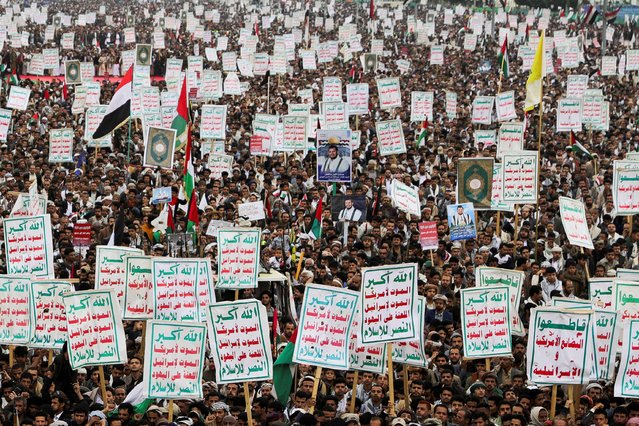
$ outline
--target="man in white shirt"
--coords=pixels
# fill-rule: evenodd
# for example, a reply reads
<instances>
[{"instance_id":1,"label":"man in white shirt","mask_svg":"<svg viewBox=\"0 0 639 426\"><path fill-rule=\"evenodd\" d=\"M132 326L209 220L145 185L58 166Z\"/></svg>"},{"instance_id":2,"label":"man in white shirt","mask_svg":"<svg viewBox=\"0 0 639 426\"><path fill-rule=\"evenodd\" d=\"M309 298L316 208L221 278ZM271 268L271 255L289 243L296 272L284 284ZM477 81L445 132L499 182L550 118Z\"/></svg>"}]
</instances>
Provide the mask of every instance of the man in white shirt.
<instances>
[{"instance_id":1,"label":"man in white shirt","mask_svg":"<svg viewBox=\"0 0 639 426\"><path fill-rule=\"evenodd\" d=\"M453 226L464 226L469 225L472 223L472 219L468 213L464 213L464 208L460 204L457 208L457 213L453 216L452 221Z\"/></svg>"},{"instance_id":2,"label":"man in white shirt","mask_svg":"<svg viewBox=\"0 0 639 426\"><path fill-rule=\"evenodd\" d=\"M551 266L546 268L545 273L545 278L541 283L541 287L543 291L543 298L545 302L550 303L551 299L550 294L555 290L562 291L562 285L561 281L557 279L557 272L554 267Z\"/></svg>"},{"instance_id":3,"label":"man in white shirt","mask_svg":"<svg viewBox=\"0 0 639 426\"><path fill-rule=\"evenodd\" d=\"M345 199L344 207L339 213L338 217L339 221L353 221L358 222L362 217L362 211L355 208L351 199Z\"/></svg>"},{"instance_id":4,"label":"man in white shirt","mask_svg":"<svg viewBox=\"0 0 639 426\"><path fill-rule=\"evenodd\" d=\"M350 167L350 159L346 159L339 155L338 145L330 145L327 152L327 156L320 158L318 163L321 167L320 174L339 173L344 173L348 171Z\"/></svg>"}]
</instances>

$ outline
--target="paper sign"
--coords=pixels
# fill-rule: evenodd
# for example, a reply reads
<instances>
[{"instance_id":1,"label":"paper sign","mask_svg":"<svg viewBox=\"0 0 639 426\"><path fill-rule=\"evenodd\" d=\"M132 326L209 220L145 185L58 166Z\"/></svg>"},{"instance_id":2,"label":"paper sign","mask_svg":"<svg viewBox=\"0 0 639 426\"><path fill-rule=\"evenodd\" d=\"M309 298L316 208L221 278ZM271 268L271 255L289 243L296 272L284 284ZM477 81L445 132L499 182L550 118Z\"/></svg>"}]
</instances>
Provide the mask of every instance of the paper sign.
<instances>
[{"instance_id":1,"label":"paper sign","mask_svg":"<svg viewBox=\"0 0 639 426\"><path fill-rule=\"evenodd\" d=\"M7 345L25 345L29 343L31 335L31 295L30 291L31 283L30 279L26 277L22 277L2 275L0 277L0 344Z\"/></svg>"},{"instance_id":2,"label":"paper sign","mask_svg":"<svg viewBox=\"0 0 639 426\"><path fill-rule=\"evenodd\" d=\"M6 105L7 108L19 110L24 111L27 109L31 91L29 88L24 88L17 86L10 86L9 93L9 98Z\"/></svg>"},{"instance_id":3,"label":"paper sign","mask_svg":"<svg viewBox=\"0 0 639 426\"><path fill-rule=\"evenodd\" d=\"M33 281L30 287L31 309L31 323L33 328L30 341L29 346L34 348L57 349L61 349L64 344L67 340L67 330L66 317L62 297L65 294L73 291L73 285L64 281L46 281Z\"/></svg>"},{"instance_id":4,"label":"paper sign","mask_svg":"<svg viewBox=\"0 0 639 426\"><path fill-rule=\"evenodd\" d=\"M4 236L7 271L8 275L29 275L42 278L53 278L54 274L53 253L53 243L50 216L47 214L28 217L4 218Z\"/></svg>"},{"instance_id":5,"label":"paper sign","mask_svg":"<svg viewBox=\"0 0 639 426\"><path fill-rule=\"evenodd\" d=\"M235 289L250 288L257 288L257 279L258 275L261 233L261 229L248 229L235 228L231 229L218 229L217 233L218 251L218 280L215 288Z\"/></svg>"},{"instance_id":6,"label":"paper sign","mask_svg":"<svg viewBox=\"0 0 639 426\"><path fill-rule=\"evenodd\" d=\"M73 140L74 136L73 129L69 128L63 129L52 129L48 132L50 137L49 144L49 156L48 161L51 163L56 163L73 162Z\"/></svg>"},{"instance_id":7,"label":"paper sign","mask_svg":"<svg viewBox=\"0 0 639 426\"><path fill-rule=\"evenodd\" d=\"M125 291L123 305L123 320L153 319L153 286L151 256L131 255L125 257L126 278L125 279Z\"/></svg>"},{"instance_id":8,"label":"paper sign","mask_svg":"<svg viewBox=\"0 0 639 426\"><path fill-rule=\"evenodd\" d=\"M238 214L239 218L252 221L258 220L262 220L266 218L264 209L264 205L262 201L257 201L253 202L249 202L238 204Z\"/></svg>"},{"instance_id":9,"label":"paper sign","mask_svg":"<svg viewBox=\"0 0 639 426\"><path fill-rule=\"evenodd\" d=\"M391 196L394 206L400 210L417 217L421 217L421 209L418 189L415 187L411 187L396 179L393 179L391 186Z\"/></svg>"},{"instance_id":10,"label":"paper sign","mask_svg":"<svg viewBox=\"0 0 639 426\"><path fill-rule=\"evenodd\" d=\"M153 313L155 319L171 321L199 321L200 317L197 291L199 264L198 259L160 258L152 257L153 295L154 304Z\"/></svg>"},{"instance_id":11,"label":"paper sign","mask_svg":"<svg viewBox=\"0 0 639 426\"><path fill-rule=\"evenodd\" d=\"M503 182L503 191L502 200L506 202L514 202L520 204L537 202L538 180L538 152L534 151L522 151L518 152L504 153L503 158L502 176Z\"/></svg>"},{"instance_id":12,"label":"paper sign","mask_svg":"<svg viewBox=\"0 0 639 426\"><path fill-rule=\"evenodd\" d=\"M401 93L399 78L384 78L382 79L377 79L377 86L380 105L380 109L388 109L402 106Z\"/></svg>"},{"instance_id":13,"label":"paper sign","mask_svg":"<svg viewBox=\"0 0 639 426\"><path fill-rule=\"evenodd\" d=\"M379 150L381 156L400 154L406 153L406 148L401 120L390 120L386 121L376 121L376 130L378 138Z\"/></svg>"},{"instance_id":14,"label":"paper sign","mask_svg":"<svg viewBox=\"0 0 639 426\"><path fill-rule=\"evenodd\" d=\"M586 222L585 206L581 201L572 199L567 197L559 197L559 205L561 218L565 233L571 245L592 249L594 248L588 224Z\"/></svg>"},{"instance_id":15,"label":"paper sign","mask_svg":"<svg viewBox=\"0 0 639 426\"><path fill-rule=\"evenodd\" d=\"M113 289L120 305L124 307L124 299L126 275L126 256L130 254L133 255L143 255L143 250L117 246L96 246L96 260L95 289Z\"/></svg>"},{"instance_id":16,"label":"paper sign","mask_svg":"<svg viewBox=\"0 0 639 426\"><path fill-rule=\"evenodd\" d=\"M511 321L512 333L519 336L524 335L524 329L518 314L520 297L525 277L524 272L490 267L481 267L476 269L476 287L488 287L505 285L510 288L509 296L511 303L510 309L511 315Z\"/></svg>"},{"instance_id":17,"label":"paper sign","mask_svg":"<svg viewBox=\"0 0 639 426\"><path fill-rule=\"evenodd\" d=\"M226 135L227 105L208 105L204 104L201 109L201 114L200 136L203 138L207 138L224 140Z\"/></svg>"},{"instance_id":18,"label":"paper sign","mask_svg":"<svg viewBox=\"0 0 639 426\"><path fill-rule=\"evenodd\" d=\"M461 298L462 332L464 347L464 356L471 359L476 358L483 358L499 356L508 356L512 355L511 334L511 319L509 292L510 287L501 285L488 288L468 288L460 290Z\"/></svg>"}]
</instances>

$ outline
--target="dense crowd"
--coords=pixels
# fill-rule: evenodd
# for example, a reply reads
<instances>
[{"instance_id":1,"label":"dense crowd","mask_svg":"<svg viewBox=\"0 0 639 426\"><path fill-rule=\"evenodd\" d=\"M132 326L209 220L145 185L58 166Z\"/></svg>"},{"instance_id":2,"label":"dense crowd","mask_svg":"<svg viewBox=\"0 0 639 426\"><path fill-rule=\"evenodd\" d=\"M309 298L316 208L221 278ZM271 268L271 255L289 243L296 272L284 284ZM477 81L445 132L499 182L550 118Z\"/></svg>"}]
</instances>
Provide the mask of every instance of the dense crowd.
<instances>
[{"instance_id":1,"label":"dense crowd","mask_svg":"<svg viewBox=\"0 0 639 426\"><path fill-rule=\"evenodd\" d=\"M241 292L240 298L259 298L282 332L272 342L277 353L293 335L307 282L360 290L363 267L411 262L419 263L418 293L427 299L425 329L427 368L397 366L391 375L360 372L354 389L354 372L323 369L317 395L313 396L313 368L299 364L291 395L274 395L272 383L249 383L251 406L245 407L242 384L216 385L214 366L206 360L203 400L158 401L141 399L134 390L143 378L142 322L125 321L129 363L106 367L106 403L100 391L98 368L71 370L67 353L16 347L10 359L8 347L2 353L2 424L14 426L152 426L170 423L185 426L245 426L249 407L254 425L452 426L639 425L639 402L613 397L612 382L593 382L576 390L572 401L565 386L557 389L554 420L550 420L551 388L528 382L526 372L526 338L515 338L512 356L472 361L464 358L460 322L459 290L475 285L475 268L484 265L524 271L526 278L520 300L520 315L526 328L530 311L557 296L587 298L589 277L612 277L617 268L636 268L639 263L639 226L616 213L612 203L612 162L639 148L635 74L606 77L598 75L601 38L599 27L572 20L562 24L555 8L547 34L559 29L583 36L583 61L578 68L566 69L554 58L554 72L545 77L542 135L538 135L538 109L524 117L522 110L527 75L516 52L527 36L521 34L510 46L511 76L499 78L497 31L481 35L475 52L461 48L471 10L455 16L453 25L445 25L443 10L455 4L404 5L404 16L385 29L381 20L371 20L368 3L334 2L329 5L309 3L309 35L322 41L337 40L338 28L348 16L357 24L364 52L370 48L372 38L383 38L386 53L377 72L365 72L357 54L350 61L336 60L305 71L298 55L285 75L240 77L251 86L242 96L225 96L213 103L228 105L225 152L233 157L233 170L216 180L207 167L208 152L199 134L201 102L192 101L193 152L199 212L197 255L210 257L214 273L217 269L217 241L206 233L212 220L262 227L261 268L287 274L292 282L292 309L282 309L281 300L289 296L276 286ZM186 203L180 195L185 153L176 153L173 170L155 170L141 166L145 140L140 119L115 131L112 149L87 149L83 114L71 114L75 89L64 86L64 75L57 70L42 78L28 75L30 59L47 47L58 46L64 32L75 32L75 50L61 50L61 60L74 59L94 63L96 80L101 82L101 104L108 104L118 83L105 78L120 73L121 52L135 47L124 43L127 17L134 16L137 43L151 43L158 14L180 17L184 2L48 1L48 23L58 11L72 16L98 10L102 4L112 16L111 26L99 13L95 23L56 29L54 43L44 40L45 26L27 20L22 28L29 33L29 44L18 49L5 42L1 52L6 80L0 103L5 106L10 75L21 75L20 85L33 90L27 111L15 111L7 140L0 145L0 204L4 218L8 217L19 193L27 192L34 179L40 193L47 196L53 232L57 278L72 278L78 291L93 288L95 280L95 245L107 244L121 211L125 216L125 231L117 243L157 257L170 254L166 235L153 231L163 205L151 203L153 187L173 187L176 232L186 231ZM525 149L540 150L540 191L537 205L516 205L517 212L479 211L476 239L450 242L446 206L456 204L457 166L459 158L496 156L496 148L476 145L470 111L474 97L494 94L500 90L515 90L519 119L527 122ZM352 183L317 183L315 150L257 157L248 150L255 113L287 114L289 103L302 103L297 90L313 88L312 113L318 114L323 76L339 76L345 84L355 68L355 80L371 85L370 114L350 118L351 129L361 131L360 145L352 153ZM184 59L213 45L217 36L228 36L228 51L239 51L239 28L255 29L250 19L255 8L247 2L203 2L205 9L219 9L220 23L202 20L206 31L213 31L211 45L193 37L191 27L165 31L166 49L153 49L151 67L152 84L166 91L164 79L167 58ZM601 88L610 106L610 130L576 132L591 157L569 149L568 133L555 133L556 103L564 95L568 74L590 75L589 88ZM561 195L583 201L595 249L584 251L568 243L559 215L558 199ZM374 123L391 118L400 118L408 153L389 157L380 157ZM260 18L258 52L273 52L274 36L289 33L284 17L293 13L292 1L269 2L274 20L264 29ZM366 198L366 220L346 226L331 214L331 202L339 195L360 195ZM74 130L75 163L48 163L49 130L68 127ZM411 91L435 91L434 119L428 123L425 143L417 144L422 124L410 121ZM394 207L389 192L393 178L419 190L421 217L411 217ZM375 78L399 76L404 107L380 111ZM606 53L615 56L636 45L635 27L619 23ZM437 33L420 44L404 18L414 13L421 22L434 15ZM439 246L429 253L420 246L418 222L436 220ZM239 203L263 201L267 219L250 223L238 215ZM74 244L74 225L83 221L90 223L92 245L80 248ZM444 66L429 65L430 44L446 45ZM445 113L445 90L458 93L457 117L452 119ZM309 236L319 202L324 206L320 239ZM389 408L389 381L394 381L395 417ZM401 73L395 61L410 60L410 71ZM221 61L204 60L205 69L221 69ZM522 23L528 11L512 9ZM330 14L336 25L332 31L324 25ZM233 299L233 292L220 292L218 299ZM7 271L3 244L0 270ZM297 2L296 9L304 12L307 5Z\"/></svg>"}]
</instances>

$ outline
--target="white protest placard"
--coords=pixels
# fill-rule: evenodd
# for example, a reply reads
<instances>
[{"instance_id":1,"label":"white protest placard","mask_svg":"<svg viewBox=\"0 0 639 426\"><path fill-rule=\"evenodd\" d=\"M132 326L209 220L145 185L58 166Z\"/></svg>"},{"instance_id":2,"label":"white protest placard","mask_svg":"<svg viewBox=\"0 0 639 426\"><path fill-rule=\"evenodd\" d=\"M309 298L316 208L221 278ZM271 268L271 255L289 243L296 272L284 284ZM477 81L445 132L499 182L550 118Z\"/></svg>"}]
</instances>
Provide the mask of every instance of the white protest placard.
<instances>
[{"instance_id":1,"label":"white protest placard","mask_svg":"<svg viewBox=\"0 0 639 426\"><path fill-rule=\"evenodd\" d=\"M377 84L379 100L381 109L388 109L402 106L401 93L399 78L394 78L387 78L377 79Z\"/></svg>"},{"instance_id":2,"label":"white protest placard","mask_svg":"<svg viewBox=\"0 0 639 426\"><path fill-rule=\"evenodd\" d=\"M6 269L8 275L29 275L42 278L54 278L53 243L50 215L46 214L37 216L8 218L3 219L4 229L4 238L6 258Z\"/></svg>"},{"instance_id":3,"label":"white protest placard","mask_svg":"<svg viewBox=\"0 0 639 426\"><path fill-rule=\"evenodd\" d=\"M32 324L31 323L31 292L30 294L31 280L27 277L0 275L0 344L7 345L25 345L29 343L31 335Z\"/></svg>"},{"instance_id":4,"label":"white protest placard","mask_svg":"<svg viewBox=\"0 0 639 426\"><path fill-rule=\"evenodd\" d=\"M268 323L266 308L257 300L241 300L243 301L219 302L208 306L208 327L210 344L216 372L216 383L224 384L250 381L269 380L273 378L273 366Z\"/></svg>"},{"instance_id":5,"label":"white protest placard","mask_svg":"<svg viewBox=\"0 0 639 426\"><path fill-rule=\"evenodd\" d=\"M360 345L358 335L362 318L358 305L352 322L351 331L351 336L349 348L349 352L350 358L349 363L351 369L363 371L367 371L381 374L385 370L386 360L386 344L382 343L378 344ZM399 342L393 346L394 348Z\"/></svg>"},{"instance_id":6,"label":"white protest placard","mask_svg":"<svg viewBox=\"0 0 639 426\"><path fill-rule=\"evenodd\" d=\"M426 308L426 297L418 296L417 300L419 324L418 329L418 338L414 340L410 341L395 342L392 346L392 354L393 362L424 368L428 367L429 361L425 350L424 323ZM387 367L387 363L385 363L385 367Z\"/></svg>"},{"instance_id":7,"label":"white protest placard","mask_svg":"<svg viewBox=\"0 0 639 426\"><path fill-rule=\"evenodd\" d=\"M445 104L446 112L446 116L450 119L455 119L457 116L457 93L449 91L446 91L446 106Z\"/></svg>"},{"instance_id":8,"label":"white protest placard","mask_svg":"<svg viewBox=\"0 0 639 426\"><path fill-rule=\"evenodd\" d=\"M208 167L211 172L211 177L214 179L218 179L222 178L222 173L226 172L226 173L230 175L232 170L233 162L233 156L228 155L224 154L218 154L210 153L208 157Z\"/></svg>"},{"instance_id":9,"label":"white protest placard","mask_svg":"<svg viewBox=\"0 0 639 426\"><path fill-rule=\"evenodd\" d=\"M74 48L74 43L75 33L63 33L62 36L61 41L61 45L62 49L69 50L73 50Z\"/></svg>"},{"instance_id":10,"label":"white protest placard","mask_svg":"<svg viewBox=\"0 0 639 426\"><path fill-rule=\"evenodd\" d=\"M300 324L293 359L293 363L299 363L339 369L349 369L349 348L352 322L360 297L359 293L351 290L324 286L315 284L307 284L300 316Z\"/></svg>"},{"instance_id":11,"label":"white protest placard","mask_svg":"<svg viewBox=\"0 0 639 426\"><path fill-rule=\"evenodd\" d=\"M556 132L582 131L582 119L581 115L582 107L581 100L574 98L572 99L568 98L558 99L557 110Z\"/></svg>"},{"instance_id":12,"label":"white protest placard","mask_svg":"<svg viewBox=\"0 0 639 426\"><path fill-rule=\"evenodd\" d=\"M143 378L143 395L148 398L156 398L175 399L190 398L199 399L203 397L202 384L202 376L206 344L206 325L192 322L177 322L152 320L147 322L145 340L145 350Z\"/></svg>"},{"instance_id":13,"label":"white protest placard","mask_svg":"<svg viewBox=\"0 0 639 426\"><path fill-rule=\"evenodd\" d=\"M520 122L508 122L506 123L501 123L498 134L497 145L497 157L502 157L504 153L516 151L523 151L524 124Z\"/></svg>"},{"instance_id":14,"label":"white protest placard","mask_svg":"<svg viewBox=\"0 0 639 426\"><path fill-rule=\"evenodd\" d=\"M613 310L619 314L619 320L623 323L630 319L635 319L639 318L639 282L633 281L624 281L632 278L629 277L619 278L619 275L613 287L614 295Z\"/></svg>"},{"instance_id":15,"label":"white protest placard","mask_svg":"<svg viewBox=\"0 0 639 426\"><path fill-rule=\"evenodd\" d=\"M603 113L602 113L604 106L604 100L603 96L597 95L588 95L586 92L583 97L582 104L582 121L585 126L593 125L593 127L596 125L601 124Z\"/></svg>"},{"instance_id":16,"label":"white protest placard","mask_svg":"<svg viewBox=\"0 0 639 426\"><path fill-rule=\"evenodd\" d=\"M639 320L634 319L626 322L623 327L623 332L620 363L614 386L614 393L615 397L630 398L637 398L639 395Z\"/></svg>"},{"instance_id":17,"label":"white protest placard","mask_svg":"<svg viewBox=\"0 0 639 426\"><path fill-rule=\"evenodd\" d=\"M112 289L118 299L120 306L124 306L123 300L125 291L126 271L126 255L143 255L143 250L125 247L100 245L96 247L96 261L95 284L95 289Z\"/></svg>"},{"instance_id":18,"label":"white protest placard","mask_svg":"<svg viewBox=\"0 0 639 426\"><path fill-rule=\"evenodd\" d=\"M474 136L475 146L481 146L485 149L494 145L496 145L496 130L478 130L480 129L474 131Z\"/></svg>"},{"instance_id":19,"label":"white protest placard","mask_svg":"<svg viewBox=\"0 0 639 426\"><path fill-rule=\"evenodd\" d=\"M58 48L50 48L48 49L43 49L42 52L44 60L44 69L55 69L59 68L59 60L60 56Z\"/></svg>"},{"instance_id":20,"label":"white protest placard","mask_svg":"<svg viewBox=\"0 0 639 426\"><path fill-rule=\"evenodd\" d=\"M502 164L495 162L493 164L492 198L491 199L491 210L500 211L514 211L514 205L510 203L506 203L502 202L501 197L503 192L502 169Z\"/></svg>"},{"instance_id":21,"label":"white protest placard","mask_svg":"<svg viewBox=\"0 0 639 426\"><path fill-rule=\"evenodd\" d=\"M320 102L320 116L323 118L322 127L329 129L342 129L348 127L348 117L347 104L338 100L337 102Z\"/></svg>"},{"instance_id":22,"label":"white protest placard","mask_svg":"<svg viewBox=\"0 0 639 426\"><path fill-rule=\"evenodd\" d=\"M418 337L419 329L417 298L417 264L400 264L372 267L363 269L362 286L362 294L360 298L360 310L363 314L359 332L362 345L403 341L413 341Z\"/></svg>"},{"instance_id":23,"label":"white protest placard","mask_svg":"<svg viewBox=\"0 0 639 426\"><path fill-rule=\"evenodd\" d=\"M125 291L122 310L123 312L122 316L124 320L153 319L153 286L151 256L135 255L130 254L125 257L126 278L125 279Z\"/></svg>"},{"instance_id":24,"label":"white protest placard","mask_svg":"<svg viewBox=\"0 0 639 426\"><path fill-rule=\"evenodd\" d=\"M51 163L56 163L73 162L73 142L74 134L73 129L69 128L63 129L51 129L49 133L50 137L49 144L49 154L48 161Z\"/></svg>"},{"instance_id":25,"label":"white protest placard","mask_svg":"<svg viewBox=\"0 0 639 426\"><path fill-rule=\"evenodd\" d=\"M89 366L127 363L126 339L119 306L112 290L90 290L79 292L63 294L62 298L66 315L69 355L69 362L73 369Z\"/></svg>"},{"instance_id":26,"label":"white protest placard","mask_svg":"<svg viewBox=\"0 0 639 426\"><path fill-rule=\"evenodd\" d=\"M215 292L213 272L211 264L211 259L209 257L198 259L198 265L199 269L198 274L198 281L196 289L200 315L199 322L206 322L208 306L216 302L216 296Z\"/></svg>"},{"instance_id":27,"label":"white protest placard","mask_svg":"<svg viewBox=\"0 0 639 426\"><path fill-rule=\"evenodd\" d=\"M347 90L347 96L348 114L351 115L368 114L369 110L369 85L365 83L361 83L359 84L347 84L346 88Z\"/></svg>"},{"instance_id":28,"label":"white protest placard","mask_svg":"<svg viewBox=\"0 0 639 426\"><path fill-rule=\"evenodd\" d=\"M511 316L511 326L512 334L517 335L524 335L524 329L518 313L519 305L519 298L525 278L524 272L499 268L489 267L480 267L476 269L476 287L508 286L510 289L509 295L511 304L510 308Z\"/></svg>"},{"instance_id":29,"label":"white protest placard","mask_svg":"<svg viewBox=\"0 0 639 426\"><path fill-rule=\"evenodd\" d=\"M515 107L515 96L514 91L507 91L499 93L495 97L495 103L496 107L497 121L507 121L512 120L517 118Z\"/></svg>"},{"instance_id":30,"label":"white protest placard","mask_svg":"<svg viewBox=\"0 0 639 426\"><path fill-rule=\"evenodd\" d=\"M8 132L12 117L12 111L7 109L0 108L0 141L6 141L7 139Z\"/></svg>"},{"instance_id":31,"label":"white protest placard","mask_svg":"<svg viewBox=\"0 0 639 426\"><path fill-rule=\"evenodd\" d=\"M385 121L376 121L376 130L378 138L380 156L400 154L406 153L406 148L401 120L389 120Z\"/></svg>"},{"instance_id":32,"label":"white protest placard","mask_svg":"<svg viewBox=\"0 0 639 426\"><path fill-rule=\"evenodd\" d=\"M611 309L614 303L614 294L613 287L615 283L614 279L610 278L591 278L589 281L589 299L595 307L608 310Z\"/></svg>"},{"instance_id":33,"label":"white protest placard","mask_svg":"<svg viewBox=\"0 0 639 426\"><path fill-rule=\"evenodd\" d=\"M429 92L415 91L411 91L411 116L410 120L413 122L423 122L424 120L433 121L434 92L430 91Z\"/></svg>"},{"instance_id":34,"label":"white protest placard","mask_svg":"<svg viewBox=\"0 0 639 426\"><path fill-rule=\"evenodd\" d=\"M588 383L593 366L592 350L594 351L592 339L593 310L575 310L541 307L531 311L528 342L527 361L527 369L533 382L540 384L579 384Z\"/></svg>"},{"instance_id":35,"label":"white protest placard","mask_svg":"<svg viewBox=\"0 0 639 426\"><path fill-rule=\"evenodd\" d=\"M210 105L206 104L201 107L201 117L200 136L203 138L220 139L225 140L227 111L228 105Z\"/></svg>"},{"instance_id":36,"label":"white protest placard","mask_svg":"<svg viewBox=\"0 0 639 426\"><path fill-rule=\"evenodd\" d=\"M37 280L31 282L30 288L31 310L31 324L32 328L29 346L34 348L57 349L61 349L67 340L67 331L66 316L62 296L73 291L73 285L65 281L59 281Z\"/></svg>"},{"instance_id":37,"label":"white protest placard","mask_svg":"<svg viewBox=\"0 0 639 426\"><path fill-rule=\"evenodd\" d=\"M342 83L340 78L336 77L324 77L323 81L322 96L322 102L342 102Z\"/></svg>"},{"instance_id":38,"label":"white protest placard","mask_svg":"<svg viewBox=\"0 0 639 426\"><path fill-rule=\"evenodd\" d=\"M430 64L433 65L444 65L444 50L445 50L444 46L438 45L431 45L430 56Z\"/></svg>"},{"instance_id":39,"label":"white protest placard","mask_svg":"<svg viewBox=\"0 0 639 426\"><path fill-rule=\"evenodd\" d=\"M633 195L639 191L639 185L634 182L639 182L639 161L627 161L615 160L613 163L613 189L612 193L614 206L618 215L631 215L639 212L639 199Z\"/></svg>"},{"instance_id":40,"label":"white protest placard","mask_svg":"<svg viewBox=\"0 0 639 426\"><path fill-rule=\"evenodd\" d=\"M594 247L586 219L585 206L581 201L572 199L567 197L559 197L559 204L561 219L565 232L571 245L574 245L590 249L594 249Z\"/></svg>"},{"instance_id":41,"label":"white protest placard","mask_svg":"<svg viewBox=\"0 0 639 426\"><path fill-rule=\"evenodd\" d=\"M391 185L392 189L391 194L393 205L400 210L417 217L421 217L421 212L419 194L417 187L409 186L394 178Z\"/></svg>"},{"instance_id":42,"label":"white protest placard","mask_svg":"<svg viewBox=\"0 0 639 426\"><path fill-rule=\"evenodd\" d=\"M220 249L218 249L218 279L216 284L216 288L232 289L255 288L258 284L257 280L258 276L261 235L261 230L256 228L234 228L230 229L217 229L217 239Z\"/></svg>"},{"instance_id":43,"label":"white protest placard","mask_svg":"<svg viewBox=\"0 0 639 426\"><path fill-rule=\"evenodd\" d=\"M197 293L199 266L199 259L173 258L167 258L153 257L151 264L153 279L153 297L154 305L153 309L154 319L173 321L199 321L200 317Z\"/></svg>"},{"instance_id":44,"label":"white protest placard","mask_svg":"<svg viewBox=\"0 0 639 426\"><path fill-rule=\"evenodd\" d=\"M468 51L473 51L476 49L477 43L477 35L468 33L464 35L463 44L463 50Z\"/></svg>"},{"instance_id":45,"label":"white protest placard","mask_svg":"<svg viewBox=\"0 0 639 426\"><path fill-rule=\"evenodd\" d=\"M484 124L488 125L492 123L492 118L493 106L495 101L495 97L491 96L477 96L474 100L472 106L472 118L471 120L473 124Z\"/></svg>"},{"instance_id":46,"label":"white protest placard","mask_svg":"<svg viewBox=\"0 0 639 426\"><path fill-rule=\"evenodd\" d=\"M502 200L506 202L511 202L519 204L532 203L536 203L538 194L538 151L520 151L514 152L504 153L502 157L503 169L503 187Z\"/></svg>"},{"instance_id":47,"label":"white protest placard","mask_svg":"<svg viewBox=\"0 0 639 426\"><path fill-rule=\"evenodd\" d=\"M471 359L476 358L485 358L497 356L510 356L512 352L511 335L511 318L509 293L510 287L505 285L499 285L486 288L468 288L460 290L461 298L461 319L464 348L464 356Z\"/></svg>"},{"instance_id":48,"label":"white protest placard","mask_svg":"<svg viewBox=\"0 0 639 426\"><path fill-rule=\"evenodd\" d=\"M626 51L626 71L635 71L639 70L639 50L631 49L630 49Z\"/></svg>"},{"instance_id":49,"label":"white protest placard","mask_svg":"<svg viewBox=\"0 0 639 426\"><path fill-rule=\"evenodd\" d=\"M617 56L603 56L601 59L601 76L612 76L617 75Z\"/></svg>"},{"instance_id":50,"label":"white protest placard","mask_svg":"<svg viewBox=\"0 0 639 426\"><path fill-rule=\"evenodd\" d=\"M9 98L6 105L7 108L20 110L24 111L27 109L31 92L30 88L23 88L19 86L15 86L11 85L9 91Z\"/></svg>"},{"instance_id":51,"label":"white protest placard","mask_svg":"<svg viewBox=\"0 0 639 426\"><path fill-rule=\"evenodd\" d=\"M307 117L291 115L282 117L283 131L282 145L281 150L286 152L303 151L307 148L307 127L308 121Z\"/></svg>"},{"instance_id":52,"label":"white protest placard","mask_svg":"<svg viewBox=\"0 0 639 426\"><path fill-rule=\"evenodd\" d=\"M87 108L85 116L85 126L84 139L88 141L87 147L97 147L99 148L104 147L111 148L111 134L97 140L93 139L92 136L97 129L107 111L108 107L107 105L99 105Z\"/></svg>"},{"instance_id":53,"label":"white protest placard","mask_svg":"<svg viewBox=\"0 0 639 426\"><path fill-rule=\"evenodd\" d=\"M259 220L266 219L266 215L264 211L264 204L260 201L253 201L253 202L238 204L237 208L237 212L240 218L240 219L253 220Z\"/></svg>"}]
</instances>

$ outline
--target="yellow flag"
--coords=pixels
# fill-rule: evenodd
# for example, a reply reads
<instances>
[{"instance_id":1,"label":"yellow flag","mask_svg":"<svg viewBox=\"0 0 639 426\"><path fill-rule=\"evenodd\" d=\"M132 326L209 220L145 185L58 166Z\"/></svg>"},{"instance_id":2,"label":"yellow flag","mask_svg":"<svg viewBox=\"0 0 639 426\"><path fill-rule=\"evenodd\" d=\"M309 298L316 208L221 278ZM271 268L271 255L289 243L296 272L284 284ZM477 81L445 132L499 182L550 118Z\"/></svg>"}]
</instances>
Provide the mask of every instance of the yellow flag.
<instances>
[{"instance_id":1,"label":"yellow flag","mask_svg":"<svg viewBox=\"0 0 639 426\"><path fill-rule=\"evenodd\" d=\"M530 73L526 85L526 96L524 110L529 111L533 109L537 105L541 103L542 97L542 79L545 74L544 36L544 32L542 32L539 41Z\"/></svg>"}]
</instances>

